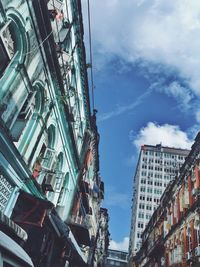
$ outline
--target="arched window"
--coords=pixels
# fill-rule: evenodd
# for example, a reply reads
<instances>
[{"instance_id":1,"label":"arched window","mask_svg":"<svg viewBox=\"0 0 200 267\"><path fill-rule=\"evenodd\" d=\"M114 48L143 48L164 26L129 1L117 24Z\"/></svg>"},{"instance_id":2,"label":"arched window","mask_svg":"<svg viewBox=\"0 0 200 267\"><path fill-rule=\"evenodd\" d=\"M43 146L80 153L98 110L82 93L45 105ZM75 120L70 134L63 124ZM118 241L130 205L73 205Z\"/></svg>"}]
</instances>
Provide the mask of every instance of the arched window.
<instances>
[{"instance_id":1,"label":"arched window","mask_svg":"<svg viewBox=\"0 0 200 267\"><path fill-rule=\"evenodd\" d=\"M15 39L13 35L14 35L12 28L12 24L10 20L9 22L6 23L2 29L1 27L0 34L0 56L1 54L0 61L0 76L2 76L5 70L12 59L16 51Z\"/></svg>"},{"instance_id":2,"label":"arched window","mask_svg":"<svg viewBox=\"0 0 200 267\"><path fill-rule=\"evenodd\" d=\"M62 171L64 159L63 158L63 154L64 153L60 152L57 158L57 160L55 170L56 181L55 182L55 191L60 192L63 182L63 178L64 174Z\"/></svg>"},{"instance_id":3,"label":"arched window","mask_svg":"<svg viewBox=\"0 0 200 267\"><path fill-rule=\"evenodd\" d=\"M45 91L44 87L42 83L38 81L33 86L33 91L29 93L29 94L22 107L16 120L11 129L11 132L12 136L15 136L15 141L19 140L18 144L16 144L17 147L21 154L26 158L26 157L27 149L30 148L30 144L33 140L34 136L36 141L37 137L37 129L39 125L41 119L44 112L45 106ZM21 129L18 130L18 133L16 137L13 132L17 131L19 123L21 125ZM25 110L26 110L26 115L24 114L26 118L22 120L22 116ZM29 153L28 155L27 157L29 157Z\"/></svg>"},{"instance_id":4,"label":"arched window","mask_svg":"<svg viewBox=\"0 0 200 267\"><path fill-rule=\"evenodd\" d=\"M31 91L33 92L30 92L25 101L14 123L11 128L11 135L13 139L13 141L17 142L22 134L27 124L30 120L34 112L36 104L35 99L36 101L36 97L35 97L37 92L35 91Z\"/></svg>"},{"instance_id":5,"label":"arched window","mask_svg":"<svg viewBox=\"0 0 200 267\"><path fill-rule=\"evenodd\" d=\"M55 126L51 124L48 129L47 131L47 135L48 141L46 149L45 148L44 153L42 150L43 155L40 155L40 156L42 159L42 168L48 170L52 170L52 168L55 168L56 160L55 155L56 157L56 153L54 149L56 142L56 131ZM42 148L46 145L44 143Z\"/></svg>"},{"instance_id":6,"label":"arched window","mask_svg":"<svg viewBox=\"0 0 200 267\"><path fill-rule=\"evenodd\" d=\"M63 180L63 184L61 188L61 189L57 203L58 206L65 206L66 204L67 197L67 193L69 189L69 185L70 181L69 177L69 173L67 172L65 175L65 176Z\"/></svg>"},{"instance_id":7,"label":"arched window","mask_svg":"<svg viewBox=\"0 0 200 267\"><path fill-rule=\"evenodd\" d=\"M57 176L57 168L61 168L62 160L61 155L59 159L60 160L60 164L58 161L58 157L57 159L55 148L57 142L56 130L55 126L52 124L48 127L47 132L47 144L45 140L44 141L42 145L38 156L35 163L33 170L33 175L42 186L44 192L49 191L55 192L57 189L56 190Z\"/></svg>"},{"instance_id":8,"label":"arched window","mask_svg":"<svg viewBox=\"0 0 200 267\"><path fill-rule=\"evenodd\" d=\"M0 78L3 76L7 67L12 65L12 63L16 65L17 64L21 64L24 62L26 53L27 51L27 44L25 28L23 24L19 14L17 14L17 12L13 10L9 10L7 13L7 20L1 25L0 30Z\"/></svg>"},{"instance_id":9,"label":"arched window","mask_svg":"<svg viewBox=\"0 0 200 267\"><path fill-rule=\"evenodd\" d=\"M34 86L37 92L35 98L36 96L35 103L35 110L37 113L38 114L42 115L44 111L45 101L45 91L43 87L41 85L37 84L38 85Z\"/></svg>"}]
</instances>

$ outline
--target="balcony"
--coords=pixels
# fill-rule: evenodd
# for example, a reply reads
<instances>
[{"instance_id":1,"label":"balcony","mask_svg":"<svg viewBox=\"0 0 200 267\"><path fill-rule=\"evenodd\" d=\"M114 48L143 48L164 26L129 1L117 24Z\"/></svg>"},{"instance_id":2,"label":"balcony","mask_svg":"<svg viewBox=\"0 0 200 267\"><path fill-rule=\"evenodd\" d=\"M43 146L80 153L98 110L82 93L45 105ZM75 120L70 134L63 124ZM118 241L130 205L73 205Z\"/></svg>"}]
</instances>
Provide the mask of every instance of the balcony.
<instances>
[{"instance_id":1,"label":"balcony","mask_svg":"<svg viewBox=\"0 0 200 267\"><path fill-rule=\"evenodd\" d=\"M164 250L164 246L163 237L162 235L158 235L154 241L154 242L151 243L151 247L150 245L148 249L148 254L150 255L154 255L155 253L155 255L159 253L162 253Z\"/></svg>"},{"instance_id":2,"label":"balcony","mask_svg":"<svg viewBox=\"0 0 200 267\"><path fill-rule=\"evenodd\" d=\"M68 224L78 244L81 245L90 246L91 244L90 235L88 230L86 226L86 220L74 215L72 215L70 219Z\"/></svg>"},{"instance_id":3,"label":"balcony","mask_svg":"<svg viewBox=\"0 0 200 267\"><path fill-rule=\"evenodd\" d=\"M14 189L14 188L9 182L3 175L0 175L0 211L4 211L8 203Z\"/></svg>"},{"instance_id":4,"label":"balcony","mask_svg":"<svg viewBox=\"0 0 200 267\"><path fill-rule=\"evenodd\" d=\"M48 3L49 19L50 17L52 29L54 37L55 42L58 43L63 43L65 40L69 31L71 24L69 23L65 9L65 3L64 1L54 0L50 0Z\"/></svg>"}]
</instances>

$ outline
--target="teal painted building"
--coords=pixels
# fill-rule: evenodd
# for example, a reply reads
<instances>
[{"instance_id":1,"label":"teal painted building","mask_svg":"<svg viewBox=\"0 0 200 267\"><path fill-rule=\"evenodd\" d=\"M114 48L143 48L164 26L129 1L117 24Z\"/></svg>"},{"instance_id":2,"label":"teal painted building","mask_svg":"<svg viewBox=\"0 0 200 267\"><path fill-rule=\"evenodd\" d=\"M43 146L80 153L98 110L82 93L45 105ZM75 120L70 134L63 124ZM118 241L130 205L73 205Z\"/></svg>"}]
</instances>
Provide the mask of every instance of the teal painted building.
<instances>
[{"instance_id":1,"label":"teal painted building","mask_svg":"<svg viewBox=\"0 0 200 267\"><path fill-rule=\"evenodd\" d=\"M81 6L81 0L32 0L0 0L0 7L0 168L0 211L5 215L20 225L28 233L28 241L25 247L36 266L95 266L94 255L99 228L98 221L101 201L104 194L104 186L99 175L99 160L98 149L99 137L96 125L95 111L91 115L85 51L83 40L83 30ZM34 241L37 247L32 248L34 236L42 236L41 240ZM52 242L47 248L47 241L51 237Z\"/></svg>"}]
</instances>

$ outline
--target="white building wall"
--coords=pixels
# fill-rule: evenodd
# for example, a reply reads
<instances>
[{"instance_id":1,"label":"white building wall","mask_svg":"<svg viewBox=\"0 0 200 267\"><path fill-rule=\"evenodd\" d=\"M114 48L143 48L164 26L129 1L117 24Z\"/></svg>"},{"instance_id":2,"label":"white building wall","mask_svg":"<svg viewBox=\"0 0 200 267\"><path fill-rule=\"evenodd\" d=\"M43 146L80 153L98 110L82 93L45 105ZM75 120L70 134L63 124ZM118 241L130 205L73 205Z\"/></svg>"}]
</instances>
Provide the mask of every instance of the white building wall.
<instances>
[{"instance_id":1,"label":"white building wall","mask_svg":"<svg viewBox=\"0 0 200 267\"><path fill-rule=\"evenodd\" d=\"M135 196L133 196L132 212L132 216L130 236L129 255L134 254L140 248L141 240L141 235L149 221L154 211L157 207L159 203L160 198L170 180L172 180L175 178L176 172L183 162L186 156L189 151L185 150L170 148L165 148L161 146L151 146L145 145L141 150L136 171L134 188L135 192Z\"/></svg>"}]
</instances>

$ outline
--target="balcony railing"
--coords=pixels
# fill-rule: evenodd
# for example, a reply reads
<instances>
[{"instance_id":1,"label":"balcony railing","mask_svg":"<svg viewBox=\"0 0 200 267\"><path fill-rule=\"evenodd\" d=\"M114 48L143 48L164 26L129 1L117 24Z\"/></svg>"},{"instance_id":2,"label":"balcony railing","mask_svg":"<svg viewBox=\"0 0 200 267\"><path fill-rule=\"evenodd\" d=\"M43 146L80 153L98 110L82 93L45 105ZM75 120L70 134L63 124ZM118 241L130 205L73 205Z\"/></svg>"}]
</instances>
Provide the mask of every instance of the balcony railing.
<instances>
[{"instance_id":1,"label":"balcony railing","mask_svg":"<svg viewBox=\"0 0 200 267\"><path fill-rule=\"evenodd\" d=\"M9 200L14 189L14 188L3 175L0 175L0 211L4 211L4 210L6 207Z\"/></svg>"}]
</instances>

